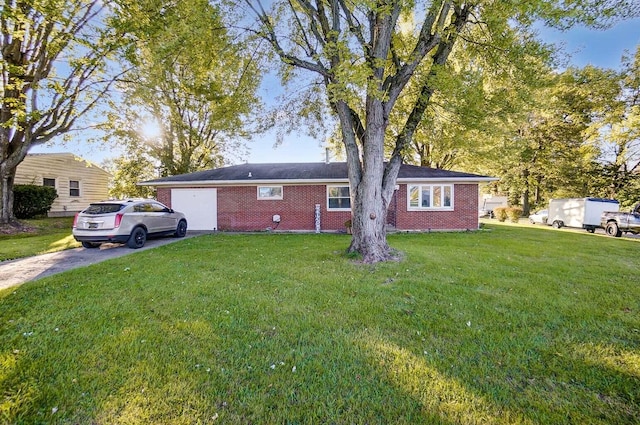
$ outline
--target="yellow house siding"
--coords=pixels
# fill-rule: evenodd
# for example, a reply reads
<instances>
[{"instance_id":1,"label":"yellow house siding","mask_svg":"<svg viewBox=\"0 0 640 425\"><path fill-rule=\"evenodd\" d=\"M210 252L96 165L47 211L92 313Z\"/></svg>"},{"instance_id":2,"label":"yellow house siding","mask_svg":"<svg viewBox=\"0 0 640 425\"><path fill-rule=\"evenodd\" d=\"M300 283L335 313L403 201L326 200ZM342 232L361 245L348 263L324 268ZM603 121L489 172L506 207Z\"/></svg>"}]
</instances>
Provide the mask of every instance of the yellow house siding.
<instances>
[{"instance_id":1,"label":"yellow house siding","mask_svg":"<svg viewBox=\"0 0 640 425\"><path fill-rule=\"evenodd\" d=\"M26 184L43 185L44 179L55 179L55 185L58 195L51 208L48 216L59 216L72 215L86 207L89 203L102 200L108 199L108 187L111 176L108 172L86 160L69 153L59 154L29 154L17 168L15 180L15 184ZM79 196L72 196L70 192L70 181L79 182Z\"/></svg>"}]
</instances>

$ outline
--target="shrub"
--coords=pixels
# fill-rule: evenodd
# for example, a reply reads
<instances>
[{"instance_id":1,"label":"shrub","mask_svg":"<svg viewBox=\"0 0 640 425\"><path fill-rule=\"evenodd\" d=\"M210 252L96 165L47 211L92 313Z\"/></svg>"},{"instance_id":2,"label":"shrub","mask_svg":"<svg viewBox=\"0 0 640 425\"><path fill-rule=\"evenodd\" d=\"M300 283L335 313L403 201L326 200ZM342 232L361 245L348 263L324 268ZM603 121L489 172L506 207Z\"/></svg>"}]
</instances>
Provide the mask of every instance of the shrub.
<instances>
[{"instance_id":1,"label":"shrub","mask_svg":"<svg viewBox=\"0 0 640 425\"><path fill-rule=\"evenodd\" d=\"M39 215L44 215L50 210L54 200L57 198L57 193L55 188L47 186L27 185L14 185L14 213L17 218L22 219L32 218Z\"/></svg>"},{"instance_id":2,"label":"shrub","mask_svg":"<svg viewBox=\"0 0 640 425\"><path fill-rule=\"evenodd\" d=\"M493 211L493 213L496 219L501 222L505 222L508 216L507 211L507 207L496 207Z\"/></svg>"},{"instance_id":3,"label":"shrub","mask_svg":"<svg viewBox=\"0 0 640 425\"><path fill-rule=\"evenodd\" d=\"M522 215L523 210L519 207L511 207L506 209L506 213L512 223L517 223L519 219Z\"/></svg>"}]
</instances>

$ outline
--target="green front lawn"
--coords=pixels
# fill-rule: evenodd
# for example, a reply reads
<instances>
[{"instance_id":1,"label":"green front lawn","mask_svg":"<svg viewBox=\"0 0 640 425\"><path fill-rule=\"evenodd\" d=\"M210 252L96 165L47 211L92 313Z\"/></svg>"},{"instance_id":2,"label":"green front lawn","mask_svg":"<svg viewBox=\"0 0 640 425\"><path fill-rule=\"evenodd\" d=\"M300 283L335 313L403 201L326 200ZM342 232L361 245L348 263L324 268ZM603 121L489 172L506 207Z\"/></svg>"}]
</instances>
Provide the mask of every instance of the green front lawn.
<instances>
[{"instance_id":1,"label":"green front lawn","mask_svg":"<svg viewBox=\"0 0 640 425\"><path fill-rule=\"evenodd\" d=\"M468 233L401 234L388 236L391 245L404 253L404 261L373 266L357 264L342 253L349 240L346 235L237 235L217 234L192 238L44 279L0 292L0 423L117 424L318 424L640 424L640 240L606 238L596 235L492 224L483 231Z\"/></svg>"},{"instance_id":2,"label":"green front lawn","mask_svg":"<svg viewBox=\"0 0 640 425\"><path fill-rule=\"evenodd\" d=\"M73 217L66 217L62 218L50 218L23 220L19 221L27 227L29 231L17 233L4 233L0 232L0 261L26 257L46 253L59 251L71 248L79 247L80 243L76 242L71 233L73 220Z\"/></svg>"}]
</instances>

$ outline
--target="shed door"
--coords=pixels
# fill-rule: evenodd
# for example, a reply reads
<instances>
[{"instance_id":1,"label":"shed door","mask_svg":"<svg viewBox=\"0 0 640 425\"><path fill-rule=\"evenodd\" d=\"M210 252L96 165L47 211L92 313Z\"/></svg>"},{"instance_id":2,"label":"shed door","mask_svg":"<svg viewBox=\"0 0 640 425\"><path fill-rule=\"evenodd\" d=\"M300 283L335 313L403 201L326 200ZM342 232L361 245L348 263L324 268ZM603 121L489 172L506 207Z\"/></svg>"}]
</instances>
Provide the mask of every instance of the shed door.
<instances>
[{"instance_id":1,"label":"shed door","mask_svg":"<svg viewBox=\"0 0 640 425\"><path fill-rule=\"evenodd\" d=\"M189 230L217 230L217 189L200 188L202 189L171 189L171 202L172 208L185 214L187 219Z\"/></svg>"}]
</instances>

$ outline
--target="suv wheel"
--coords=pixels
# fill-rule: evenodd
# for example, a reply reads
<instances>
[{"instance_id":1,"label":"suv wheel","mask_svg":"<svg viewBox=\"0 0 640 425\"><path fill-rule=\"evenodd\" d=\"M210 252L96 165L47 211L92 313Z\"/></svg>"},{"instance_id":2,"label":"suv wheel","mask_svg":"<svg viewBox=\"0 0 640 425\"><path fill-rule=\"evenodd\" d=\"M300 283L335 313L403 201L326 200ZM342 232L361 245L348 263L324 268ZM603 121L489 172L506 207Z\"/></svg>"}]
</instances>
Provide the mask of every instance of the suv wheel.
<instances>
[{"instance_id":1,"label":"suv wheel","mask_svg":"<svg viewBox=\"0 0 640 425\"><path fill-rule=\"evenodd\" d=\"M90 249L99 247L100 245L99 243L95 243L83 241L81 243L84 248Z\"/></svg>"},{"instance_id":2,"label":"suv wheel","mask_svg":"<svg viewBox=\"0 0 640 425\"><path fill-rule=\"evenodd\" d=\"M128 247L133 249L137 249L143 247L146 241L146 231L141 227L136 227L132 232L127 242Z\"/></svg>"},{"instance_id":3,"label":"suv wheel","mask_svg":"<svg viewBox=\"0 0 640 425\"><path fill-rule=\"evenodd\" d=\"M181 238L185 236L187 232L187 224L185 220L180 220L177 226L176 230L174 234L175 237Z\"/></svg>"}]
</instances>

